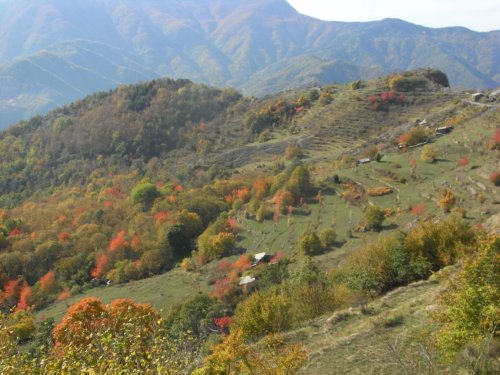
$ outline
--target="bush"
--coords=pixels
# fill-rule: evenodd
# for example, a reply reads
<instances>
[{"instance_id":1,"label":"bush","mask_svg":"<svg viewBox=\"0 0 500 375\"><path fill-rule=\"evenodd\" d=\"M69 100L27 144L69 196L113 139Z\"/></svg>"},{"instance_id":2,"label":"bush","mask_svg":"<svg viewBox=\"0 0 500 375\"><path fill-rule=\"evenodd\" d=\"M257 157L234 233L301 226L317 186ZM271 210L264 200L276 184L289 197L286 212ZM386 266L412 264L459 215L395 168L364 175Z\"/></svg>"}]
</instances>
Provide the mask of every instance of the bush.
<instances>
[{"instance_id":1,"label":"bush","mask_svg":"<svg viewBox=\"0 0 500 375\"><path fill-rule=\"evenodd\" d=\"M324 228L320 233L319 237L324 248L328 248L334 245L337 237L335 230L332 228Z\"/></svg>"},{"instance_id":2,"label":"bush","mask_svg":"<svg viewBox=\"0 0 500 375\"><path fill-rule=\"evenodd\" d=\"M312 232L305 232L299 239L298 248L301 253L308 256L317 255L321 253L323 249L322 244L316 233Z\"/></svg>"},{"instance_id":3,"label":"bush","mask_svg":"<svg viewBox=\"0 0 500 375\"><path fill-rule=\"evenodd\" d=\"M393 91L412 91L416 89L423 88L427 87L427 82L425 79L418 77L411 77L399 75L396 75L389 79L389 88Z\"/></svg>"},{"instance_id":4,"label":"bush","mask_svg":"<svg viewBox=\"0 0 500 375\"><path fill-rule=\"evenodd\" d=\"M451 211L451 210L454 206L456 202L456 200L455 196L452 191L446 188L443 190L439 200L439 205L442 210L446 213Z\"/></svg>"},{"instance_id":5,"label":"bush","mask_svg":"<svg viewBox=\"0 0 500 375\"><path fill-rule=\"evenodd\" d=\"M457 278L453 279L451 286L441 295L440 302L443 308L433 315L435 319L442 323L437 342L439 347L451 358L468 343L474 344L491 337L496 338L500 333L500 329L498 325L498 320L500 309L500 284L499 280L500 260L500 238L492 238L482 242L477 253L466 258L463 268Z\"/></svg>"},{"instance_id":6,"label":"bush","mask_svg":"<svg viewBox=\"0 0 500 375\"><path fill-rule=\"evenodd\" d=\"M469 252L471 247L475 245L477 239L475 231L464 220L454 215L449 220L438 222L423 222L416 228L407 234L405 241L405 248L414 256L425 260L429 263L431 271L436 271L444 266L452 264L458 259Z\"/></svg>"},{"instance_id":7,"label":"bush","mask_svg":"<svg viewBox=\"0 0 500 375\"><path fill-rule=\"evenodd\" d=\"M365 213L364 218L366 222L367 226L367 229L376 231L380 231L382 228L382 224L385 219L385 215L383 210L380 207L376 206L370 206Z\"/></svg>"},{"instance_id":8,"label":"bush","mask_svg":"<svg viewBox=\"0 0 500 375\"><path fill-rule=\"evenodd\" d=\"M248 339L254 339L266 335L285 331L292 326L292 320L290 312L291 303L288 297L280 293L274 288L264 292L256 292L238 305L234 317L234 326L242 331L244 337Z\"/></svg>"},{"instance_id":9,"label":"bush","mask_svg":"<svg viewBox=\"0 0 500 375\"><path fill-rule=\"evenodd\" d=\"M422 148L420 156L421 160L429 163L433 163L437 160L436 159L439 154L438 150L433 146L431 145L426 145Z\"/></svg>"}]
</instances>

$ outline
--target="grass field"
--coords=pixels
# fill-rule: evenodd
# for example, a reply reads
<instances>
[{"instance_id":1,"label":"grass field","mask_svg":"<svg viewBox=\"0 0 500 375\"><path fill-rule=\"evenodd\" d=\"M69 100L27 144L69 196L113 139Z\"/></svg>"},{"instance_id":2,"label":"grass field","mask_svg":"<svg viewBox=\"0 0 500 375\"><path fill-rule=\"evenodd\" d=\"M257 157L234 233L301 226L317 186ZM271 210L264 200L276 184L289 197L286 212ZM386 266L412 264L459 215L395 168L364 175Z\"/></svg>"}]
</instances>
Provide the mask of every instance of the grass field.
<instances>
[{"instance_id":1,"label":"grass field","mask_svg":"<svg viewBox=\"0 0 500 375\"><path fill-rule=\"evenodd\" d=\"M365 314L358 309L352 309L338 312L331 316L322 317L305 323L303 327L287 334L287 338L292 341L304 342L310 357L303 374L399 374L434 373L433 370L441 368L442 364L436 362L432 353L432 334L434 326L429 313L430 307L444 285L434 281L424 281L400 288L369 304Z\"/></svg>"}]
</instances>

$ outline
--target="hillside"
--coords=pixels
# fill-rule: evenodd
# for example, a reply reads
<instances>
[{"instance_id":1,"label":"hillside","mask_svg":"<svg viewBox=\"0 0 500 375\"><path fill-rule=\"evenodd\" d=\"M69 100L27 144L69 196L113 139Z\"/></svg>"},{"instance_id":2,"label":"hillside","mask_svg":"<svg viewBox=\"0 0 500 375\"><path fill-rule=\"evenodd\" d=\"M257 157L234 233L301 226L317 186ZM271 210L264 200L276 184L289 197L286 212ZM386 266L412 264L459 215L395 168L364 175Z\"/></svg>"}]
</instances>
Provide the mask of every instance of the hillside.
<instances>
[{"instance_id":1,"label":"hillside","mask_svg":"<svg viewBox=\"0 0 500 375\"><path fill-rule=\"evenodd\" d=\"M493 87L498 85L499 32L480 33L462 28L431 29L392 19L363 23L325 22L301 15L284 0L262 0L245 3L224 0L210 1L94 1L80 0L67 3L55 0L41 2L1 0L0 9L0 126L4 127L16 121L83 97L93 92L113 88L119 85L166 76L237 88L250 95L264 95L282 90L313 85L373 78L390 71L414 69L428 66L445 71L454 87Z\"/></svg>"},{"instance_id":2,"label":"hillside","mask_svg":"<svg viewBox=\"0 0 500 375\"><path fill-rule=\"evenodd\" d=\"M473 101L468 93L450 90L445 74L431 69L420 69L373 80L288 91L258 99L245 97L232 89L218 89L184 80L162 79L100 93L4 130L0 135L1 185L0 240L0 307L3 313L16 309L0 327L0 339L3 329L29 323L33 312L39 329L23 326L21 343L33 348L27 356L30 366L94 366L97 357L111 366L121 366L122 360L88 354L109 344L108 354L126 358L112 331L91 331L96 343L64 339L51 351L38 346L50 336L50 317L60 321L69 306L84 298L97 297L108 303L120 297L151 304L160 311L154 322L162 322L168 344L146 341L161 353L171 345L194 356L183 368L186 373L202 365L212 343L226 343L237 338L224 335L232 322L247 335L238 344L251 351L259 347L262 336L283 331L286 343L300 343L308 353L307 362L300 362L305 374L335 368L340 373L398 373L399 369L432 368L435 373L446 373L451 365L425 338L442 326L426 313L461 268L462 259L473 256L478 249L493 248L477 226L498 235L499 193L497 186L500 111L494 96ZM270 263L252 267L253 255L264 251L271 256ZM94 311L95 303L88 299L70 311ZM256 277L255 285L239 287L240 276ZM59 365L52 353L68 350ZM436 129L451 126L449 134L437 135ZM195 341L182 341L192 333ZM129 343L137 352L144 350ZM135 327L132 320L124 326Z\"/></svg>"}]
</instances>

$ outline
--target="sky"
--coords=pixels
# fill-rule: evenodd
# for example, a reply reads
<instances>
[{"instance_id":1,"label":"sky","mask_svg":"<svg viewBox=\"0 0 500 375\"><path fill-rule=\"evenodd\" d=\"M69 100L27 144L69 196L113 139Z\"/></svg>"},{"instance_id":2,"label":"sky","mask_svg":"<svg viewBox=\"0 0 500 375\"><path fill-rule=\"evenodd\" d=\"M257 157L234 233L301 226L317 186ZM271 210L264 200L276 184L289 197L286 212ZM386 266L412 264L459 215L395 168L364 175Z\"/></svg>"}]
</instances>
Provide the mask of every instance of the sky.
<instances>
[{"instance_id":1,"label":"sky","mask_svg":"<svg viewBox=\"0 0 500 375\"><path fill-rule=\"evenodd\" d=\"M500 0L379 0L286 0L300 13L324 20L347 21L372 21L387 18L399 18L403 20L424 26L431 27L463 26L476 31L483 31L500 30Z\"/></svg>"}]
</instances>

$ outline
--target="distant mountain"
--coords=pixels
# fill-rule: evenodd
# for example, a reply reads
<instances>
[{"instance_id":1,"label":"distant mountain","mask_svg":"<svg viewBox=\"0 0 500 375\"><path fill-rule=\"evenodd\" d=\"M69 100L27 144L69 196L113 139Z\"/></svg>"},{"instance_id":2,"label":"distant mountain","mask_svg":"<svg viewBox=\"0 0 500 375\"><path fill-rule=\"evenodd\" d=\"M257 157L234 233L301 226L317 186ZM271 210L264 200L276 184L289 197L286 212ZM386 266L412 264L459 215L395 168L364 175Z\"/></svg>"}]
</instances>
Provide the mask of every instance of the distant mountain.
<instances>
[{"instance_id":1,"label":"distant mountain","mask_svg":"<svg viewBox=\"0 0 500 375\"><path fill-rule=\"evenodd\" d=\"M89 93L160 76L185 77L195 81L240 88L247 94L259 95L290 88L318 83L343 82L374 77L386 72L428 66L445 71L454 87L491 87L500 85L500 31L481 33L462 28L430 29L394 19L363 23L325 22L301 15L284 0L256 0L249 2L234 0L0 0L0 127L24 117L82 97Z\"/></svg>"}]
</instances>

